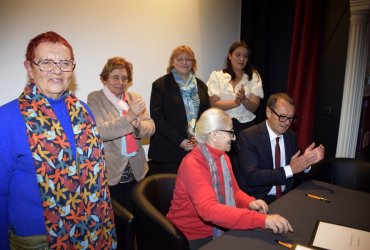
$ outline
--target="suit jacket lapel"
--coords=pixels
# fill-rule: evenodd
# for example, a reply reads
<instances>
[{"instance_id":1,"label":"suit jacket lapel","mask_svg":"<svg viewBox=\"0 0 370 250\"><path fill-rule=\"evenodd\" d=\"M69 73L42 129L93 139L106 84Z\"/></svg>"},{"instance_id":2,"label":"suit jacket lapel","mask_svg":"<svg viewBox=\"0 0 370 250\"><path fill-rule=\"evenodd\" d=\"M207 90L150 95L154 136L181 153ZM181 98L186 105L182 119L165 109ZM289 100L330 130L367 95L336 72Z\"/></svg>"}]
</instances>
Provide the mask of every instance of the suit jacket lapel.
<instances>
[{"instance_id":1,"label":"suit jacket lapel","mask_svg":"<svg viewBox=\"0 0 370 250\"><path fill-rule=\"evenodd\" d=\"M273 163L273 159L272 155L271 144L269 135L266 123L266 122L267 121L263 122L260 130L261 132L261 140L263 144L263 146L268 153L266 153L266 157L268 155L265 160L268 162L268 166L271 166L271 168L274 168Z\"/></svg>"},{"instance_id":2,"label":"suit jacket lapel","mask_svg":"<svg viewBox=\"0 0 370 250\"><path fill-rule=\"evenodd\" d=\"M178 117L182 119L184 124L187 126L187 119L186 112L180 89L172 74L173 73L169 73L166 78L167 79L167 83L169 87L169 92L172 96L173 99L175 103L175 106L170 108L176 109L176 111L178 115Z\"/></svg>"},{"instance_id":3,"label":"suit jacket lapel","mask_svg":"<svg viewBox=\"0 0 370 250\"><path fill-rule=\"evenodd\" d=\"M289 165L291 158L295 153L294 151L296 146L292 145L291 135L290 131L287 131L284 135L285 154L286 164L287 165Z\"/></svg>"}]
</instances>

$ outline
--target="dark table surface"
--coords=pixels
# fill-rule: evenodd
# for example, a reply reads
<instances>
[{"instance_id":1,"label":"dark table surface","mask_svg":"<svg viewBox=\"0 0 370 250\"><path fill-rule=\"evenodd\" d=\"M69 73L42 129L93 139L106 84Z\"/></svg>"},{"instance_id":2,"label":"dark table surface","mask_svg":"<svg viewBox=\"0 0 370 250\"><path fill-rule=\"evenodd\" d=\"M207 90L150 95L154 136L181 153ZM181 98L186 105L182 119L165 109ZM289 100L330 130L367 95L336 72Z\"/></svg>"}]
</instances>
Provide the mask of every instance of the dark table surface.
<instances>
[{"instance_id":1,"label":"dark table surface","mask_svg":"<svg viewBox=\"0 0 370 250\"><path fill-rule=\"evenodd\" d=\"M262 230L258 229L252 230L231 230L202 248L202 250L221 249L230 249L234 250L241 249L288 249L277 244L274 240L279 240L287 242L293 242L305 245L310 244L317 220L319 220L351 227L363 230L370 231L370 194L337 186L331 184L318 181L308 181L298 187L280 198L269 206L269 213L273 214L277 213L288 219L294 229L294 233L280 234L273 234L271 230ZM312 194L329 199L330 203L307 197L306 193Z\"/></svg>"}]
</instances>

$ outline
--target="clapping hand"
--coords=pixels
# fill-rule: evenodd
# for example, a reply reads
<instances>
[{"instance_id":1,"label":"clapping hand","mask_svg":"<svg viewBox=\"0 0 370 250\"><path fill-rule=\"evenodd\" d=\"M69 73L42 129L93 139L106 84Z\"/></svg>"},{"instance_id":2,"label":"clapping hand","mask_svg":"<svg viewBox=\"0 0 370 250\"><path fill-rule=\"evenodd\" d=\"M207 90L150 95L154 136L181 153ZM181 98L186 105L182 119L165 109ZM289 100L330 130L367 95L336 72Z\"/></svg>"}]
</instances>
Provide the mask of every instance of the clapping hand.
<instances>
[{"instance_id":1,"label":"clapping hand","mask_svg":"<svg viewBox=\"0 0 370 250\"><path fill-rule=\"evenodd\" d=\"M304 153L304 154L299 156L300 152L299 150L292 158L290 164L293 174L302 172L303 171L308 167L320 161L324 158L325 150L324 146L321 144L315 148L315 143L313 143L308 147L307 147Z\"/></svg>"},{"instance_id":2,"label":"clapping hand","mask_svg":"<svg viewBox=\"0 0 370 250\"><path fill-rule=\"evenodd\" d=\"M239 106L240 105L242 101L245 97L245 90L242 84L240 88L235 94L235 104L236 102Z\"/></svg>"},{"instance_id":3,"label":"clapping hand","mask_svg":"<svg viewBox=\"0 0 370 250\"><path fill-rule=\"evenodd\" d=\"M133 122L135 120L144 112L145 108L145 102L141 99L137 99L130 103L130 104L129 108L127 112L126 117L129 121L129 122Z\"/></svg>"},{"instance_id":4,"label":"clapping hand","mask_svg":"<svg viewBox=\"0 0 370 250\"><path fill-rule=\"evenodd\" d=\"M137 99L135 100L130 104L129 111L130 113L130 110L134 113L137 118L145 109L145 102L141 99Z\"/></svg>"}]
</instances>

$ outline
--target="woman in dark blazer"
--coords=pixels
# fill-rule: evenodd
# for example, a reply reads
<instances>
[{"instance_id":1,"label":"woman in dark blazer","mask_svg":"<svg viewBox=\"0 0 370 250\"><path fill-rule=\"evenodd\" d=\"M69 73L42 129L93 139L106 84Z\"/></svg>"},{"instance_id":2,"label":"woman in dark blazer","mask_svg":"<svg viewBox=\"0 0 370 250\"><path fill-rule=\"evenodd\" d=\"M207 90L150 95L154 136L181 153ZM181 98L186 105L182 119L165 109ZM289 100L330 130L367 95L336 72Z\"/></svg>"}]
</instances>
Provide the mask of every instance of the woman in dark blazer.
<instances>
[{"instance_id":1,"label":"woman in dark blazer","mask_svg":"<svg viewBox=\"0 0 370 250\"><path fill-rule=\"evenodd\" d=\"M150 114L156 125L156 130L154 134L151 138L148 155L150 168L148 174L161 173L176 173L182 159L188 152L192 150L195 144L195 140L189 136L188 129L194 129L195 122L199 117L201 113L210 107L210 105L207 87L204 82L195 76L197 63L193 52L190 47L183 45L175 48L170 57L166 75L162 76L153 83L152 88L150 104Z\"/></svg>"}]
</instances>

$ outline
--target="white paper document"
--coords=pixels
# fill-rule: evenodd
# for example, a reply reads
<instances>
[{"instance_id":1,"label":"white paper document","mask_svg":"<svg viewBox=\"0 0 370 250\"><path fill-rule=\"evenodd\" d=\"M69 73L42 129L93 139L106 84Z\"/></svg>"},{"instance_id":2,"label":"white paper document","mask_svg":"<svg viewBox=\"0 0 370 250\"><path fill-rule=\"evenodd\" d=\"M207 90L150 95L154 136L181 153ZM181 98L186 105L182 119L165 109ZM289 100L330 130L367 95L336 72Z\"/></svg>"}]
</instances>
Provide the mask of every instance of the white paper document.
<instances>
[{"instance_id":1,"label":"white paper document","mask_svg":"<svg viewBox=\"0 0 370 250\"><path fill-rule=\"evenodd\" d=\"M302 245L296 245L294 248L294 250L315 250L313 248Z\"/></svg>"},{"instance_id":2,"label":"white paper document","mask_svg":"<svg viewBox=\"0 0 370 250\"><path fill-rule=\"evenodd\" d=\"M353 228L335 224L321 221L319 221L317 225L312 243L312 246L326 249L345 250L370 250L370 232Z\"/></svg>"}]
</instances>

